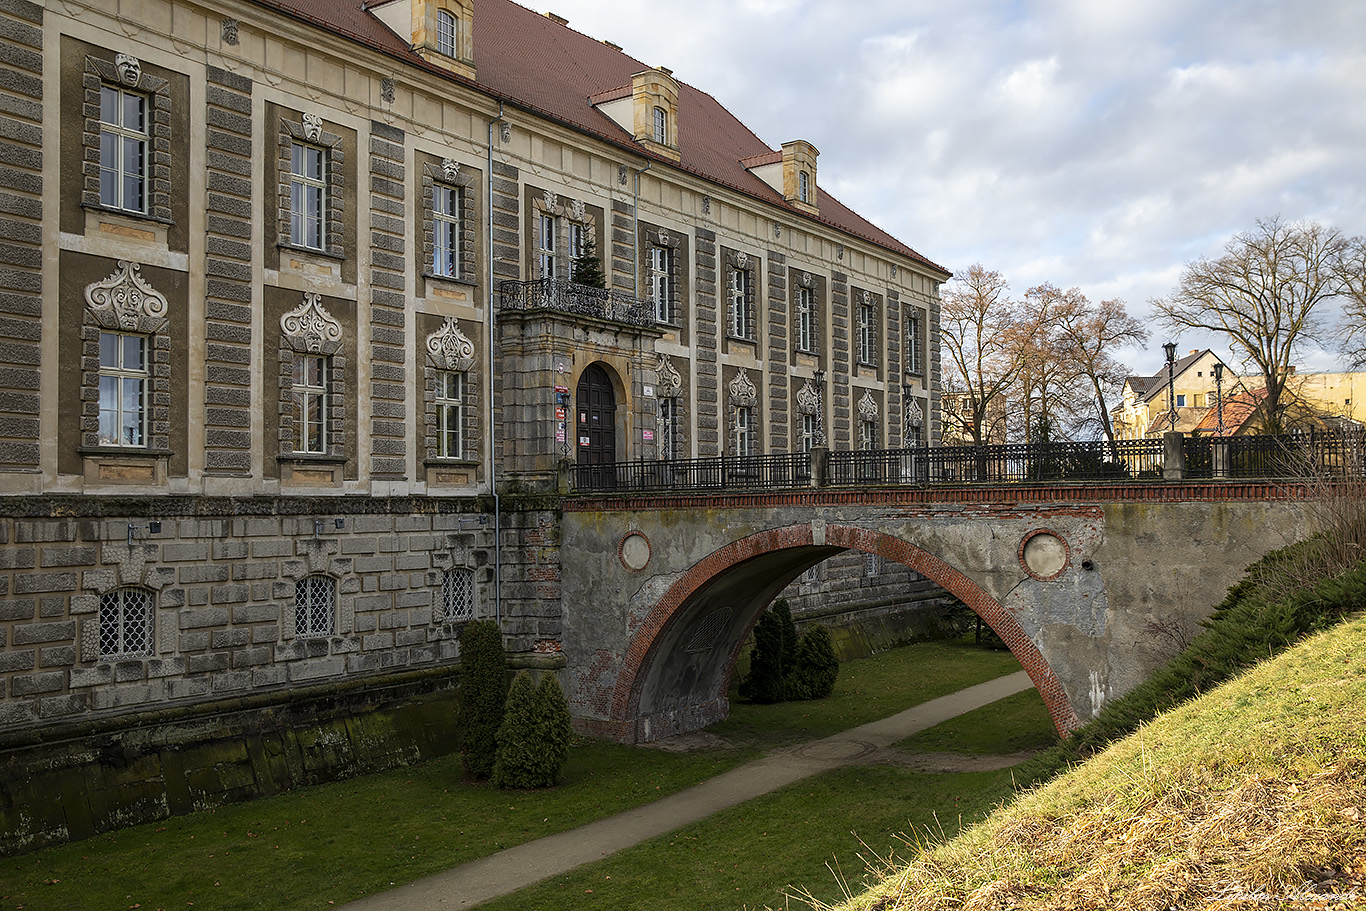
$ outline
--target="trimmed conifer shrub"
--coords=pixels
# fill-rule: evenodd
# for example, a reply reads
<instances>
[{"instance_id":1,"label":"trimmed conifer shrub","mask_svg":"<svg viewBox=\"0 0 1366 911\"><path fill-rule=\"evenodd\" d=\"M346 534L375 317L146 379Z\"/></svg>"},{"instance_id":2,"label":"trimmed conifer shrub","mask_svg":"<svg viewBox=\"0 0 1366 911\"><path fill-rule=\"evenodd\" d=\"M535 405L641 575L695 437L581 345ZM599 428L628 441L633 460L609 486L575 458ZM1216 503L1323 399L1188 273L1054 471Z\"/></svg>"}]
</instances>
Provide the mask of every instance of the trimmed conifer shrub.
<instances>
[{"instance_id":1,"label":"trimmed conifer shrub","mask_svg":"<svg viewBox=\"0 0 1366 911\"><path fill-rule=\"evenodd\" d=\"M572 720L567 701L556 675L552 672L545 672L536 691L537 732L539 759L539 767L542 772L542 786L551 787L557 783L568 756L572 732Z\"/></svg>"},{"instance_id":2,"label":"trimmed conifer shrub","mask_svg":"<svg viewBox=\"0 0 1366 911\"><path fill-rule=\"evenodd\" d=\"M811 700L825 698L832 693L839 671L839 663L829 632L824 626L814 625L803 634L797 647L792 670L787 679L787 698L797 700Z\"/></svg>"},{"instance_id":3,"label":"trimmed conifer shrub","mask_svg":"<svg viewBox=\"0 0 1366 911\"><path fill-rule=\"evenodd\" d=\"M506 665L501 630L492 619L467 623L460 633L461 658L460 711L460 728L462 740L462 761L469 775L476 779L487 779L492 774L497 752L496 735L503 720L506 695Z\"/></svg>"},{"instance_id":4,"label":"trimmed conifer shrub","mask_svg":"<svg viewBox=\"0 0 1366 911\"><path fill-rule=\"evenodd\" d=\"M538 773L537 746L537 720L536 690L529 674L524 670L517 673L507 696L504 717L496 735L497 747L491 780L497 787L522 789L540 786L541 777Z\"/></svg>"},{"instance_id":5,"label":"trimmed conifer shrub","mask_svg":"<svg viewBox=\"0 0 1366 911\"><path fill-rule=\"evenodd\" d=\"M764 704L781 702L784 697L783 639L782 624L773 611L766 611L755 625L753 633L754 645L752 649L749 675L741 684L739 689L741 697L753 702Z\"/></svg>"},{"instance_id":6,"label":"trimmed conifer shrub","mask_svg":"<svg viewBox=\"0 0 1366 911\"><path fill-rule=\"evenodd\" d=\"M770 610L778 620L782 635L782 664L785 676L790 675L795 665L799 638L797 630L790 609L789 602L785 599L778 599Z\"/></svg>"}]
</instances>

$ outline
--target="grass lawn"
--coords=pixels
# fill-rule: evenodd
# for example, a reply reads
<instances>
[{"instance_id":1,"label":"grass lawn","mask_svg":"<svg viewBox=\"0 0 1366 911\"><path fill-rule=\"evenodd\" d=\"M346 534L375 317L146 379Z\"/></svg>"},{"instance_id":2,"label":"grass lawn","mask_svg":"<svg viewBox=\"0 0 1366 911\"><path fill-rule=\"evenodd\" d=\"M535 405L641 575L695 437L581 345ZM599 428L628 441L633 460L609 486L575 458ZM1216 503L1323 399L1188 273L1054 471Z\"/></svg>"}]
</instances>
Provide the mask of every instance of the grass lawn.
<instances>
[{"instance_id":1,"label":"grass lawn","mask_svg":"<svg viewBox=\"0 0 1366 911\"><path fill-rule=\"evenodd\" d=\"M914 735L896 744L896 748L916 752L949 752L996 755L1043 749L1059 741L1047 710L1037 690L1031 688L957 717Z\"/></svg>"},{"instance_id":2,"label":"grass lawn","mask_svg":"<svg viewBox=\"0 0 1366 911\"><path fill-rule=\"evenodd\" d=\"M0 909L142 909L202 907L217 909L323 909L463 863L514 845L590 822L682 789L739 764L766 748L824 736L1019 668L1009 654L953 644L927 642L843 665L835 694L823 702L760 706L732 703L732 719L710 729L730 742L728 749L695 753L676 753L582 740L574 744L561 786L549 791L513 792L467 783L458 756L129 829L18 858L0 859ZM831 821L828 829L852 858L851 822ZM952 805L952 796L927 799L941 809ZM874 789L865 795L873 804L882 799ZM822 859L840 846L819 849ZM865 799L851 794L851 808ZM924 777L896 771L907 780Z\"/></svg>"}]
</instances>

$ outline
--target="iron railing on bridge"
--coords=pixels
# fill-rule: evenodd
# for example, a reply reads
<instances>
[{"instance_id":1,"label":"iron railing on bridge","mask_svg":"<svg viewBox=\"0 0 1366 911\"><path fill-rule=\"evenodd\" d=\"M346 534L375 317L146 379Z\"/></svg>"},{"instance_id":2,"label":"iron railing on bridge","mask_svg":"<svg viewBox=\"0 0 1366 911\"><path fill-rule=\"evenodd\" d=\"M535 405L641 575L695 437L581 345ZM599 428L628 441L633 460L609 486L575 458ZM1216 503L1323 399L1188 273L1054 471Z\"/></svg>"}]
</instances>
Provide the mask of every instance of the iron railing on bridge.
<instances>
[{"instance_id":1,"label":"iron railing on bridge","mask_svg":"<svg viewBox=\"0 0 1366 911\"><path fill-rule=\"evenodd\" d=\"M524 310L547 309L570 314L595 317L638 326L650 326L655 324L653 309L649 303L615 290L597 288L568 281L551 279L528 281L504 281L499 284L500 305L503 310Z\"/></svg>"},{"instance_id":2,"label":"iron railing on bridge","mask_svg":"<svg viewBox=\"0 0 1366 911\"><path fill-rule=\"evenodd\" d=\"M1342 432L1214 438L1184 438L1179 463L1168 466L1166 443L1163 439L1027 444L817 452L745 457L722 457L570 466L570 482L573 490L627 492L947 484L979 483L1130 482L1160 481L1166 478L1197 479L1282 479L1366 477L1366 432L1351 430Z\"/></svg>"}]
</instances>

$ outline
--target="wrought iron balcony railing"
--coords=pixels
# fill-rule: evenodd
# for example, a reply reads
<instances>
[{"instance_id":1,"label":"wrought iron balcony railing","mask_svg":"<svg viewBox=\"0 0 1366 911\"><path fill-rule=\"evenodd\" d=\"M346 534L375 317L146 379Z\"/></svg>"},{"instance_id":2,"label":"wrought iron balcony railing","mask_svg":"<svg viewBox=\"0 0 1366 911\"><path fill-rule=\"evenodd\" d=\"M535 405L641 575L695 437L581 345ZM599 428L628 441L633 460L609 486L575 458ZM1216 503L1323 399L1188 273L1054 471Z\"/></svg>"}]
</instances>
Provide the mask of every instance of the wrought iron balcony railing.
<instances>
[{"instance_id":1,"label":"wrought iron balcony railing","mask_svg":"<svg viewBox=\"0 0 1366 911\"><path fill-rule=\"evenodd\" d=\"M498 284L502 310L524 310L547 309L563 313L593 317L643 327L656 324L652 304L619 291L597 288L559 279L543 279L530 281L504 281Z\"/></svg>"}]
</instances>

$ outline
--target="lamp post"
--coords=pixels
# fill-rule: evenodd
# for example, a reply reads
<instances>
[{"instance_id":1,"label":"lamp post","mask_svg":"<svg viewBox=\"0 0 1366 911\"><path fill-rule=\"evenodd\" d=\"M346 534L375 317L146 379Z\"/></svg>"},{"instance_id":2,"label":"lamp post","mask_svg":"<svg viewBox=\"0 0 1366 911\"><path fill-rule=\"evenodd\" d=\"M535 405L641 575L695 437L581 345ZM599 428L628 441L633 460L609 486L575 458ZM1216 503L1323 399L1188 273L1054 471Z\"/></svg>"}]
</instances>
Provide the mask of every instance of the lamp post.
<instances>
[{"instance_id":1,"label":"lamp post","mask_svg":"<svg viewBox=\"0 0 1366 911\"><path fill-rule=\"evenodd\" d=\"M1224 434L1223 408L1222 395L1222 376L1224 365L1220 362L1216 362L1213 366L1213 371L1216 384L1216 400L1218 434L1221 438Z\"/></svg>"},{"instance_id":2,"label":"lamp post","mask_svg":"<svg viewBox=\"0 0 1366 911\"><path fill-rule=\"evenodd\" d=\"M1168 374L1169 412L1172 430L1176 430L1177 418L1175 409L1174 386L1174 368L1176 345L1173 341L1162 345L1165 352Z\"/></svg>"}]
</instances>

